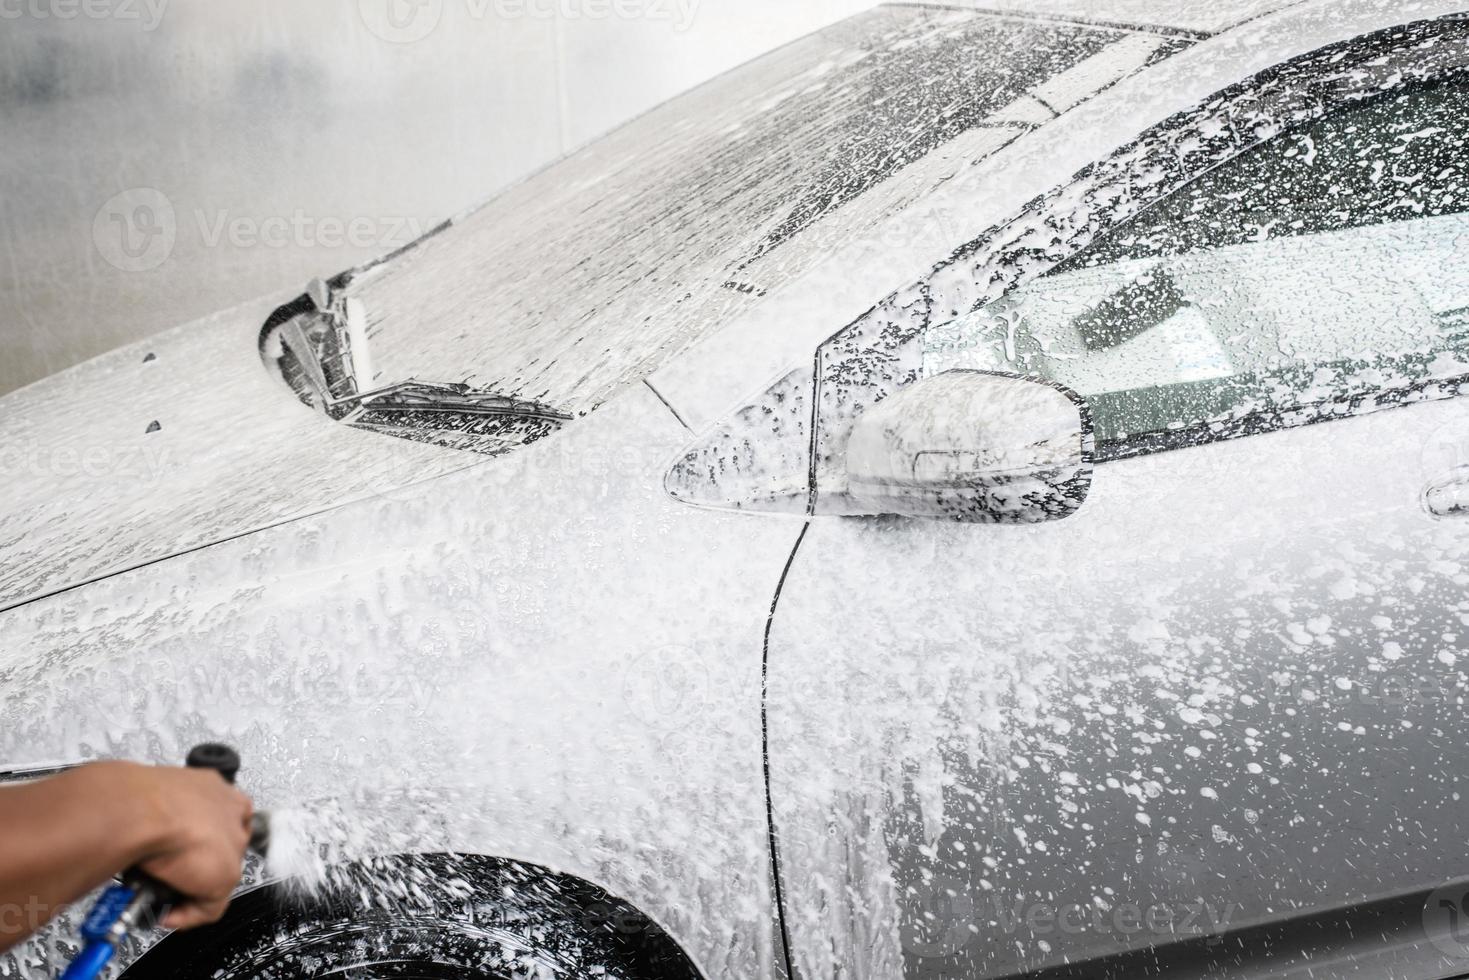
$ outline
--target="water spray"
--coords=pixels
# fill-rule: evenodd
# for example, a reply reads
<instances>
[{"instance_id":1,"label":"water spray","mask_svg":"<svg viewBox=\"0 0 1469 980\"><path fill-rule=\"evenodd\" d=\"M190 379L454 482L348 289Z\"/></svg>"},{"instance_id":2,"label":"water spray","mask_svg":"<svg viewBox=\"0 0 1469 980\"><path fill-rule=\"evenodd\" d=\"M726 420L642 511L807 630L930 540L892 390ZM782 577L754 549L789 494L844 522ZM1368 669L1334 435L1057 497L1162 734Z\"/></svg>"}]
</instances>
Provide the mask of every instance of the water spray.
<instances>
[{"instance_id":1,"label":"water spray","mask_svg":"<svg viewBox=\"0 0 1469 980\"><path fill-rule=\"evenodd\" d=\"M169 910L186 898L168 886L135 868L123 873L120 882L107 888L93 906L81 928L83 948L61 976L59 980L95 980L114 956L118 947L134 929L151 927L163 919ZM185 763L189 768L212 769L233 785L241 763L238 755L231 747L215 744L203 744L191 750ZM256 813L253 818L249 848L263 857L269 848L270 824L268 813Z\"/></svg>"}]
</instances>

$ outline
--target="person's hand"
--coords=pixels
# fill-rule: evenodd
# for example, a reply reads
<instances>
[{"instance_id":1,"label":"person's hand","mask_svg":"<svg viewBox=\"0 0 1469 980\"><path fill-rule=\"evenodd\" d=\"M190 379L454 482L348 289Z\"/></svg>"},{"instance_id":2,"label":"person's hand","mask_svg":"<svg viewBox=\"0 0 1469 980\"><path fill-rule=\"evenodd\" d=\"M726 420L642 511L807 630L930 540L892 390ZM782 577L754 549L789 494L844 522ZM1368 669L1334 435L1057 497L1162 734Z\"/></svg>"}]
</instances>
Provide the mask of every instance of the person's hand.
<instances>
[{"instance_id":1,"label":"person's hand","mask_svg":"<svg viewBox=\"0 0 1469 980\"><path fill-rule=\"evenodd\" d=\"M250 799L212 770L162 767L137 767L132 775L140 782L137 790L154 814L154 830L137 865L146 873L185 896L187 900L173 907L161 924L169 929L187 929L217 921L225 912L231 894L239 882L249 838L253 808Z\"/></svg>"},{"instance_id":2,"label":"person's hand","mask_svg":"<svg viewBox=\"0 0 1469 980\"><path fill-rule=\"evenodd\" d=\"M26 917L0 914L0 954L12 948L43 927L62 909L71 906L127 869L138 868L183 895L163 921L164 927L184 929L219 920L241 875L252 812L251 801L212 770L149 767L127 762L93 762L47 778L0 787L0 911L24 912Z\"/></svg>"}]
</instances>

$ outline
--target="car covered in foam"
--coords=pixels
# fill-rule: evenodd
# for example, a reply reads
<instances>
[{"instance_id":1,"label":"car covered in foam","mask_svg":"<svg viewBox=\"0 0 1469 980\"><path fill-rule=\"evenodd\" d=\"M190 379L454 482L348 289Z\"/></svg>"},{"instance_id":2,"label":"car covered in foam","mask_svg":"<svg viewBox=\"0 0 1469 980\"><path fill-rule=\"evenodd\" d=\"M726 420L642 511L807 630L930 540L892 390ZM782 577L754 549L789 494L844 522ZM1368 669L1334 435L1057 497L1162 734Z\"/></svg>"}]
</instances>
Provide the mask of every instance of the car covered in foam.
<instances>
[{"instance_id":1,"label":"car covered in foam","mask_svg":"<svg viewBox=\"0 0 1469 980\"><path fill-rule=\"evenodd\" d=\"M12 779L103 756L171 762L205 739L238 745L258 805L299 815L325 856L324 890L308 896L257 867L224 924L193 935L143 937L124 957L125 977L321 975L800 978L1197 976L1442 977L1469 971L1464 732L1469 523L1469 276L1469 18L1454 0L1032 1L1022 10L957 1L887 4L787 46L649 113L376 263L161 334L0 398L0 768ZM67 952L69 919L0 963L2 975L48 976Z\"/></svg>"}]
</instances>

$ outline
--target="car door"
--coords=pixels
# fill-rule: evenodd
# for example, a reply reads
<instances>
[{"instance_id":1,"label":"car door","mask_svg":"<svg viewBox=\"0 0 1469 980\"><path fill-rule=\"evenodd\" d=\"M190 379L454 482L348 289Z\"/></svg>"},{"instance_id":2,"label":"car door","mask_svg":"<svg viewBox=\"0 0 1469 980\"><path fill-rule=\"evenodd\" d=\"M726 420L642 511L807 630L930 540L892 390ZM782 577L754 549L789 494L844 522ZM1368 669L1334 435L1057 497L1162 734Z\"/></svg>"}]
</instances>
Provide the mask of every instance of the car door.
<instances>
[{"instance_id":1,"label":"car door","mask_svg":"<svg viewBox=\"0 0 1469 980\"><path fill-rule=\"evenodd\" d=\"M1446 976L1469 950L1440 930L1433 908L1462 912L1459 891L1418 914L1429 891L1469 875L1469 760L1463 751L1469 616L1469 405L1459 395L1469 373L1469 136L1469 32L1459 20L1415 25L1337 45L1252 79L1147 133L836 335L817 356L809 527L784 579L769 639L768 734L773 822L793 964L801 977L1002 977L1046 969L1068 977L1282 973L1346 976L1345 945L1370 976ZM1066 386L1087 402L1094 444L1090 494L1073 517L1017 526L871 514L845 485L845 442L861 413L897 391L953 369L996 371Z\"/></svg>"}]
</instances>

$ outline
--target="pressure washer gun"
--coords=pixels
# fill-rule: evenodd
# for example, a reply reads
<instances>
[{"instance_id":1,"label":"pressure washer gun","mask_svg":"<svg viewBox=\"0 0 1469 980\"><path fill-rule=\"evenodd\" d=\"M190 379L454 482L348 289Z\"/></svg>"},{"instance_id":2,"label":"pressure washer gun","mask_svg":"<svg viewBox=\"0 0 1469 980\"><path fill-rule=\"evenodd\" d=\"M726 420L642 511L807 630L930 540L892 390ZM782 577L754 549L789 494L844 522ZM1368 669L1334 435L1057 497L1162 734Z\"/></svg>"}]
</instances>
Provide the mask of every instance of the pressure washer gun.
<instances>
[{"instance_id":1,"label":"pressure washer gun","mask_svg":"<svg viewBox=\"0 0 1469 980\"><path fill-rule=\"evenodd\" d=\"M113 957L118 947L133 929L156 925L183 897L174 890L137 869L130 869L121 876L121 882L106 889L92 908L81 929L84 947L61 976L60 980L95 980ZM227 782L233 784L241 764L238 754L231 747L215 744L203 744L191 750L185 763L189 768L215 769ZM267 814L257 812L253 818L250 849L263 856L269 845L269 819Z\"/></svg>"}]
</instances>

